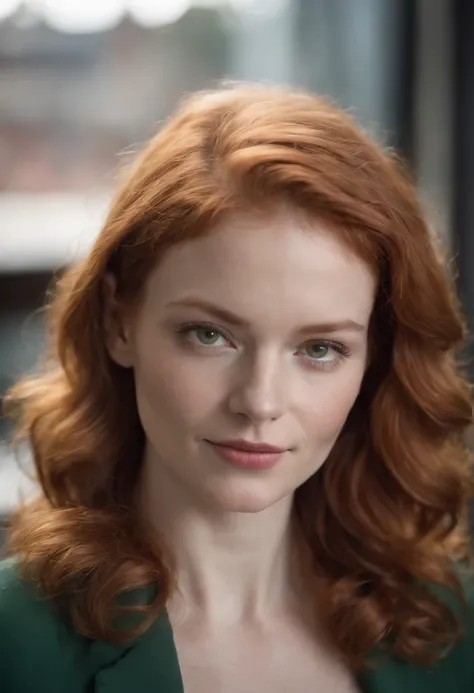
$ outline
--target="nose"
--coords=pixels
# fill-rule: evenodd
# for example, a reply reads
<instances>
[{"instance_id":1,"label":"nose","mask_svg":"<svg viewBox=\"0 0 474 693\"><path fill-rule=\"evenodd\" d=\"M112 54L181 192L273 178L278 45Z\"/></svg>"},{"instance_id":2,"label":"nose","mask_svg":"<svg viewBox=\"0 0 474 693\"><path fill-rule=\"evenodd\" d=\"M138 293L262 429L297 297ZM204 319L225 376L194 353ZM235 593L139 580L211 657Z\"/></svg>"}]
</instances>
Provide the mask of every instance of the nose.
<instances>
[{"instance_id":1,"label":"nose","mask_svg":"<svg viewBox=\"0 0 474 693\"><path fill-rule=\"evenodd\" d=\"M244 416L253 422L276 421L286 412L286 402L284 366L279 359L277 354L272 355L263 353L248 359L246 363L241 362L237 382L231 393L229 400L229 407L232 413Z\"/></svg>"}]
</instances>

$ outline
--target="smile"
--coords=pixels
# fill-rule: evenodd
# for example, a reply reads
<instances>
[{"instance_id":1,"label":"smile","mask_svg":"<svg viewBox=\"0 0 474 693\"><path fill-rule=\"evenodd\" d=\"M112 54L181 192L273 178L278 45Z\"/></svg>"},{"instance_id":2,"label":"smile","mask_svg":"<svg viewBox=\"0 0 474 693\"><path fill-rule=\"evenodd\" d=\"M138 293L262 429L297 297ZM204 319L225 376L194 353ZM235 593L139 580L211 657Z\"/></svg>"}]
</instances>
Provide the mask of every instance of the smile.
<instances>
[{"instance_id":1,"label":"smile","mask_svg":"<svg viewBox=\"0 0 474 693\"><path fill-rule=\"evenodd\" d=\"M232 441L216 442L205 440L219 457L230 463L234 466L244 469L265 470L274 466L287 450L283 448L279 448L265 443L251 443L247 441Z\"/></svg>"}]
</instances>

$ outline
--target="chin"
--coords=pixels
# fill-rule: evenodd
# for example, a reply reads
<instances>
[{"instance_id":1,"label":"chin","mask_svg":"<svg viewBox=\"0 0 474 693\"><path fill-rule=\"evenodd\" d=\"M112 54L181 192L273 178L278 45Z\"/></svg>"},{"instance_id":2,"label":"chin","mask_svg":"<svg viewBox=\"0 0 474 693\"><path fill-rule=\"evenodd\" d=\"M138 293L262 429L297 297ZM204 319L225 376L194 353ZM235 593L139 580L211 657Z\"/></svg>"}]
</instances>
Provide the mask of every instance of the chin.
<instances>
[{"instance_id":1,"label":"chin","mask_svg":"<svg viewBox=\"0 0 474 693\"><path fill-rule=\"evenodd\" d=\"M283 493L271 493L269 489L242 488L221 489L214 495L214 499L220 510L225 512L246 513L258 513L263 511L272 506L283 498L287 494Z\"/></svg>"}]
</instances>

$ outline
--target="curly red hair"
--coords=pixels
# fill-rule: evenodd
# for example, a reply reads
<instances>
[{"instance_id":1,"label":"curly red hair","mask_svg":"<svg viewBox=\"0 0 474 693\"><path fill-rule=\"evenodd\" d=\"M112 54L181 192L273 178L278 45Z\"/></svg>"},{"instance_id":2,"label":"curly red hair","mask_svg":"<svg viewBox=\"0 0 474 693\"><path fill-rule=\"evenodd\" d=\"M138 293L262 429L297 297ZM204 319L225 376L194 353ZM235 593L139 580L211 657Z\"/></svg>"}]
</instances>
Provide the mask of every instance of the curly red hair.
<instances>
[{"instance_id":1,"label":"curly red hair","mask_svg":"<svg viewBox=\"0 0 474 693\"><path fill-rule=\"evenodd\" d=\"M377 272L379 284L370 333L372 355L362 389L339 438L322 469L295 492L295 513L319 583L317 602L334 642L351 666L362 667L372 646L384 640L396 654L418 663L428 662L458 637L459 629L451 610L424 585L428 583L459 589L454 560L468 555L465 514L472 488L469 456L463 444L463 431L471 422L470 390L455 362L455 351L463 341L464 330L458 304L411 185L395 156L370 141L347 116L322 98L272 87L233 85L189 98L138 158L115 198L103 228L86 260L60 278L50 308L51 358L44 372L17 385L8 397L31 447L43 494L20 509L12 520L11 548L19 557L25 574L33 576L48 595L66 600L75 627L87 637L121 641L148 627L168 600L174 579L172 556L164 539L161 553L133 508L132 495L145 441L134 398L133 373L114 365L105 346L103 279L107 272L115 274L119 298L127 305L137 305L148 275L169 246L209 232L222 216L241 209L263 212L284 204L312 218L323 219ZM119 593L159 583L155 600L143 607L140 628L122 633L112 626Z\"/></svg>"}]
</instances>

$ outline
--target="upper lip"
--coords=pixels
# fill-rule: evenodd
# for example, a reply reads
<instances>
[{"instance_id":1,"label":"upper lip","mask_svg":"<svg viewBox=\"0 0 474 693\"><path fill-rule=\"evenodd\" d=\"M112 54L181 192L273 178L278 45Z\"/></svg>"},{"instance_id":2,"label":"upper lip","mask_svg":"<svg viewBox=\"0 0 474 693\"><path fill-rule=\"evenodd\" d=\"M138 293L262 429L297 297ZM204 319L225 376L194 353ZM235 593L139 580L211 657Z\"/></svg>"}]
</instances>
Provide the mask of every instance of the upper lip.
<instances>
[{"instance_id":1,"label":"upper lip","mask_svg":"<svg viewBox=\"0 0 474 693\"><path fill-rule=\"evenodd\" d=\"M242 440L226 440L224 441L209 441L215 444L236 449L250 452L273 453L282 453L286 451L286 449L282 448L262 442L253 442Z\"/></svg>"}]
</instances>

